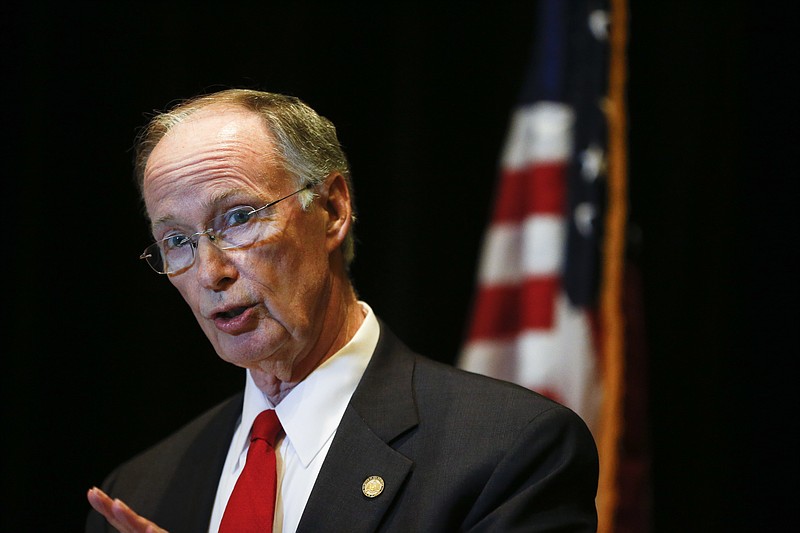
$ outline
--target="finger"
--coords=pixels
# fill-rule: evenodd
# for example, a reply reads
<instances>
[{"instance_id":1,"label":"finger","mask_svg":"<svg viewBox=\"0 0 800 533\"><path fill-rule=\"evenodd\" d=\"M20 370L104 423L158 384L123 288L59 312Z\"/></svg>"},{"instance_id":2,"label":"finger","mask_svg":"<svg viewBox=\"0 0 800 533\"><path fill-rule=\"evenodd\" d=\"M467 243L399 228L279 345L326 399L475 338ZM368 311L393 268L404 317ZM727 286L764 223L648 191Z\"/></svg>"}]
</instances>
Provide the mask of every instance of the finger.
<instances>
[{"instance_id":1,"label":"finger","mask_svg":"<svg viewBox=\"0 0 800 533\"><path fill-rule=\"evenodd\" d=\"M114 501L100 489L96 487L94 487L88 491L87 498L91 506L99 513L115 528L120 531L125 532L125 525L119 522L114 513Z\"/></svg>"},{"instance_id":2,"label":"finger","mask_svg":"<svg viewBox=\"0 0 800 533\"><path fill-rule=\"evenodd\" d=\"M150 521L139 515L122 501L118 499L113 500L101 490L95 487L89 491L88 496L91 506L104 516L110 524L122 533L167 533L166 531Z\"/></svg>"},{"instance_id":3,"label":"finger","mask_svg":"<svg viewBox=\"0 0 800 533\"><path fill-rule=\"evenodd\" d=\"M112 508L114 515L119 521L127 526L125 533L169 533L149 520L139 515L135 512L122 501L115 498Z\"/></svg>"},{"instance_id":4,"label":"finger","mask_svg":"<svg viewBox=\"0 0 800 533\"><path fill-rule=\"evenodd\" d=\"M155 526L150 522L136 513L121 500L115 499L112 506L112 512L118 523L125 525L124 533L147 533L149 526Z\"/></svg>"}]
</instances>

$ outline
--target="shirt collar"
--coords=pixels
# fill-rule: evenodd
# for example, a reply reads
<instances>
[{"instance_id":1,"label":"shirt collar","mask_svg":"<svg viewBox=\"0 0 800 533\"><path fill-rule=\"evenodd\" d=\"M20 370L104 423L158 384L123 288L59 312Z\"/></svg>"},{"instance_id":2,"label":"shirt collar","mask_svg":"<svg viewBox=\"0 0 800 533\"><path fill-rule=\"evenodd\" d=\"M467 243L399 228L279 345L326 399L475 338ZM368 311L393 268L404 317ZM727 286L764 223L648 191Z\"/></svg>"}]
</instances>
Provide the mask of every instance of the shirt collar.
<instances>
[{"instance_id":1,"label":"shirt collar","mask_svg":"<svg viewBox=\"0 0 800 533\"><path fill-rule=\"evenodd\" d=\"M377 345L380 329L379 323L372 309L365 302L358 302L367 315L353 337L338 351L319 366L307 377L293 388L281 402L275 407L257 387L248 369L245 389L243 410L240 428L250 428L257 414L266 409L275 409L286 435L285 439L291 443L304 466L308 465L333 435ZM245 447L248 434L243 434L241 446Z\"/></svg>"}]
</instances>

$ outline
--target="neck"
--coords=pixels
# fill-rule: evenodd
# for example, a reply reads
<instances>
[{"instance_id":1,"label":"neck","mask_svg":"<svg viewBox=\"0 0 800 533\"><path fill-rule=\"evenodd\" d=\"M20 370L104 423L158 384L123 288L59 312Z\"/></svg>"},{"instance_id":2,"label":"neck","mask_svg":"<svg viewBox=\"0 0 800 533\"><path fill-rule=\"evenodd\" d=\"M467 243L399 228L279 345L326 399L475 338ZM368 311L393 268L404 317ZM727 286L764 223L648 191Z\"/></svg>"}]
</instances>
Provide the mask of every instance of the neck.
<instances>
[{"instance_id":1,"label":"neck","mask_svg":"<svg viewBox=\"0 0 800 533\"><path fill-rule=\"evenodd\" d=\"M268 397L272 404L276 405L291 392L293 388L324 362L335 354L350 341L363 323L366 314L358 302L354 290L349 282L340 285L339 298L332 298L323 318L321 327L314 343L305 356L298 360L291 370L291 377L283 379L277 376L274 370L265 368L251 369L251 374L258 388Z\"/></svg>"}]
</instances>

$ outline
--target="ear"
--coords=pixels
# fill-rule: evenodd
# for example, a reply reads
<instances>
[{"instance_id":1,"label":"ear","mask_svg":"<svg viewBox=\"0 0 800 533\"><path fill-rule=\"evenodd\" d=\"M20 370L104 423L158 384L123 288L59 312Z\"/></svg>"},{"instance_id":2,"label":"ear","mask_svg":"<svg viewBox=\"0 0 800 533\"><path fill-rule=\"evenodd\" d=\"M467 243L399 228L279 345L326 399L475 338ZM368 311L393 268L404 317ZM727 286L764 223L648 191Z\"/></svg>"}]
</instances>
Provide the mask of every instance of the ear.
<instances>
[{"instance_id":1,"label":"ear","mask_svg":"<svg viewBox=\"0 0 800 533\"><path fill-rule=\"evenodd\" d=\"M352 223L352 208L350 200L350 192L345 179L340 173L334 173L328 179L328 184L327 193L324 203L324 208L327 214L326 229L327 250L330 253L341 247L350 228Z\"/></svg>"}]
</instances>

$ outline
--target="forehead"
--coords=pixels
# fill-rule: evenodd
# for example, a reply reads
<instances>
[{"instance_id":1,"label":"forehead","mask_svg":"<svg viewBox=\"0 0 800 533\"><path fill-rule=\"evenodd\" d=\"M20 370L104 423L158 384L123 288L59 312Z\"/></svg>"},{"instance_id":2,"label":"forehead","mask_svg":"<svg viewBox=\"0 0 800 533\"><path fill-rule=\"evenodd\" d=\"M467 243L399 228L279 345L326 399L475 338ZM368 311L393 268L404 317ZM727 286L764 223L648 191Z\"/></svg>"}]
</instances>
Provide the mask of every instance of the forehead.
<instances>
[{"instance_id":1,"label":"forehead","mask_svg":"<svg viewBox=\"0 0 800 533\"><path fill-rule=\"evenodd\" d=\"M157 144L149 157L145 171L146 175L166 152L179 153L230 146L250 146L262 151L266 147L272 147L271 136L261 117L253 111L228 104L213 104L195 111L171 128Z\"/></svg>"},{"instance_id":2,"label":"forehead","mask_svg":"<svg viewBox=\"0 0 800 533\"><path fill-rule=\"evenodd\" d=\"M271 135L261 117L252 111L228 105L212 105L195 112L171 129L154 148L148 160L144 177L144 195L149 214L158 217L172 215L178 201L185 203L189 197L207 203L210 195L218 195L223 191L240 190L263 193L272 188L271 182L281 174Z\"/></svg>"}]
</instances>

